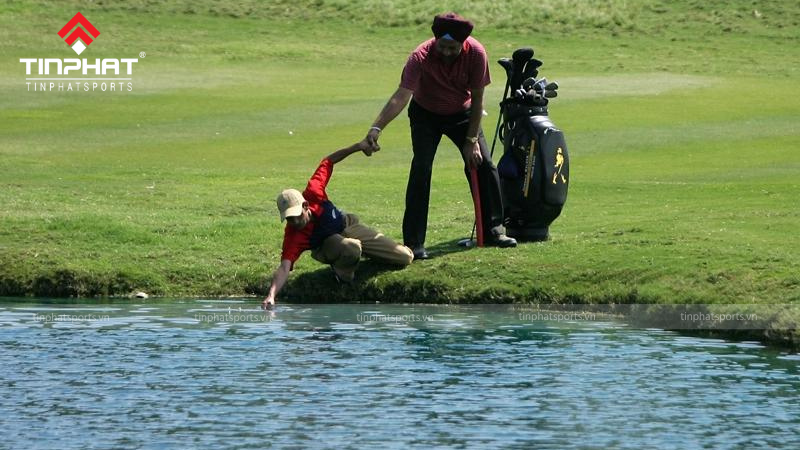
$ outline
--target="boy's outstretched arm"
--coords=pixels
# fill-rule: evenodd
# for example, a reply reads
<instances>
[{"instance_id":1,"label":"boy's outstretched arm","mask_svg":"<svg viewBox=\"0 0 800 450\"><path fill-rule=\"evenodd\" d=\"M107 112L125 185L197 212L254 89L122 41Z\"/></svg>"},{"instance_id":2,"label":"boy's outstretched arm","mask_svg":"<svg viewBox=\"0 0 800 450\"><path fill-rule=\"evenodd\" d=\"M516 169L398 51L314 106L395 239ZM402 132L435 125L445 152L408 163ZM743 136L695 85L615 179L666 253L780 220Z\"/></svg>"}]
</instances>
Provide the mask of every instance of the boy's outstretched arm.
<instances>
[{"instance_id":1,"label":"boy's outstretched arm","mask_svg":"<svg viewBox=\"0 0 800 450\"><path fill-rule=\"evenodd\" d=\"M364 141L362 141L347 147L339 150L327 156L327 159L331 161L331 163L336 164L352 154L361 151L367 156L371 156L375 152L380 150L380 147L375 148L371 146Z\"/></svg>"},{"instance_id":2,"label":"boy's outstretched arm","mask_svg":"<svg viewBox=\"0 0 800 450\"><path fill-rule=\"evenodd\" d=\"M273 275L272 282L267 296L262 303L262 308L266 309L270 309L274 306L276 297L278 293L286 283L291 269L292 264L290 260L284 259L275 271Z\"/></svg>"}]
</instances>

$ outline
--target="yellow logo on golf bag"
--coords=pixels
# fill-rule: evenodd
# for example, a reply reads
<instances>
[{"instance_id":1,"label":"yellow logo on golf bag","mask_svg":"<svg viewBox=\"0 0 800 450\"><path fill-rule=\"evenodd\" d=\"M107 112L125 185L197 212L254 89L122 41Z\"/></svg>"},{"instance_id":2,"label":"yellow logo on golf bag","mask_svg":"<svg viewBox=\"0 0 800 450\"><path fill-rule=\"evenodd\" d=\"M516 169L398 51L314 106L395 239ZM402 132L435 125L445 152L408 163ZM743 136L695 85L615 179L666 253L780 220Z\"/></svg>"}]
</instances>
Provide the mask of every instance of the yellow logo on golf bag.
<instances>
[{"instance_id":1,"label":"yellow logo on golf bag","mask_svg":"<svg viewBox=\"0 0 800 450\"><path fill-rule=\"evenodd\" d=\"M556 155L554 168L556 169L556 173L554 175L552 180L552 184L557 184L558 179L560 178L562 183L567 184L567 179L561 172L563 168L564 162L563 149L559 147Z\"/></svg>"}]
</instances>

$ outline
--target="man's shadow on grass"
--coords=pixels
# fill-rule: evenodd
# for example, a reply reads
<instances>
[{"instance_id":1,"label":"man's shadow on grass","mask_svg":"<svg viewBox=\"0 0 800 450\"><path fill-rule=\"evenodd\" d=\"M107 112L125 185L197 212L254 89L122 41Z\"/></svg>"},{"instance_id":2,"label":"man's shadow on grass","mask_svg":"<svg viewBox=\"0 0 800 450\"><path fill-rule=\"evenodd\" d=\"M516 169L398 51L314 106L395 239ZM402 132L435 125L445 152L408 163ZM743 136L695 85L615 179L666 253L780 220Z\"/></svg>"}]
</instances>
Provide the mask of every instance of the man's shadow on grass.
<instances>
[{"instance_id":1,"label":"man's shadow on grass","mask_svg":"<svg viewBox=\"0 0 800 450\"><path fill-rule=\"evenodd\" d=\"M466 237L464 238L460 238L449 241L439 243L432 246L426 247L430 259L434 259L451 254L467 251L475 247L476 243L473 238L471 246L459 245L459 243L467 239Z\"/></svg>"},{"instance_id":2,"label":"man's shadow on grass","mask_svg":"<svg viewBox=\"0 0 800 450\"><path fill-rule=\"evenodd\" d=\"M351 283L337 281L331 266L322 266L317 270L299 275L293 278L290 284L288 293L293 302L319 303L332 302L351 302L361 300L365 291L374 287L372 280L385 272L397 272L404 271L404 267L385 263L371 258L363 258L356 271L355 280ZM471 247L457 245L462 239L453 240L439 243L427 248L429 260L415 261L411 265L423 265L428 261L452 254L470 250Z\"/></svg>"}]
</instances>

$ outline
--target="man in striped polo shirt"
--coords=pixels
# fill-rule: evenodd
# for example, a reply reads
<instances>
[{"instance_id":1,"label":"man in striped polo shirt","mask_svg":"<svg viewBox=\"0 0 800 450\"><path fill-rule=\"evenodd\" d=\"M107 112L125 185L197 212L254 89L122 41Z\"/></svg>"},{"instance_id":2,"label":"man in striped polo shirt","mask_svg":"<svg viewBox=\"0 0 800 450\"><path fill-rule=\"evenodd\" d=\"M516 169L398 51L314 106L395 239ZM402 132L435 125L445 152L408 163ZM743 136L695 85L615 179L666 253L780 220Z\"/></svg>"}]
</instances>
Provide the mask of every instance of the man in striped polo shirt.
<instances>
[{"instance_id":1,"label":"man in striped polo shirt","mask_svg":"<svg viewBox=\"0 0 800 450\"><path fill-rule=\"evenodd\" d=\"M490 83L487 55L482 44L470 36L474 24L454 13L435 16L432 27L434 37L420 44L410 55L402 73L400 85L377 117L364 140L368 144L376 148L381 131L410 103L408 114L410 120L413 157L406 192L406 207L403 222L404 244L414 250L414 259L428 259L425 244L433 160L440 140L445 134L461 151L468 183L470 168L477 167L484 228L484 243L501 247L515 247L516 240L506 236L503 224L503 207L498 172L492 162L488 146L480 126L483 110L484 87Z\"/></svg>"}]
</instances>

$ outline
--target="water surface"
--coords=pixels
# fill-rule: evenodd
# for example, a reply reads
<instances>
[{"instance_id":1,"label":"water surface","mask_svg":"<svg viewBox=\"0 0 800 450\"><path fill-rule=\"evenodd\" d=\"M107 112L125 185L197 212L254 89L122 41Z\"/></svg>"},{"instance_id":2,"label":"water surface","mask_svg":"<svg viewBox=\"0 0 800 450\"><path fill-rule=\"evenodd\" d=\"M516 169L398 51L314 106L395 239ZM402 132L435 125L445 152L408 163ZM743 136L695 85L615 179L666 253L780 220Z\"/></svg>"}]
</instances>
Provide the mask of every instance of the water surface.
<instances>
[{"instance_id":1,"label":"water surface","mask_svg":"<svg viewBox=\"0 0 800 450\"><path fill-rule=\"evenodd\" d=\"M392 448L695 449L800 448L800 358L753 343L697 338L655 329L637 329L615 320L535 320L518 309L502 306L280 305L275 313L260 312L254 302L192 301L166 303L128 302L104 304L0 303L0 429L4 430L0 448Z\"/></svg>"}]
</instances>

